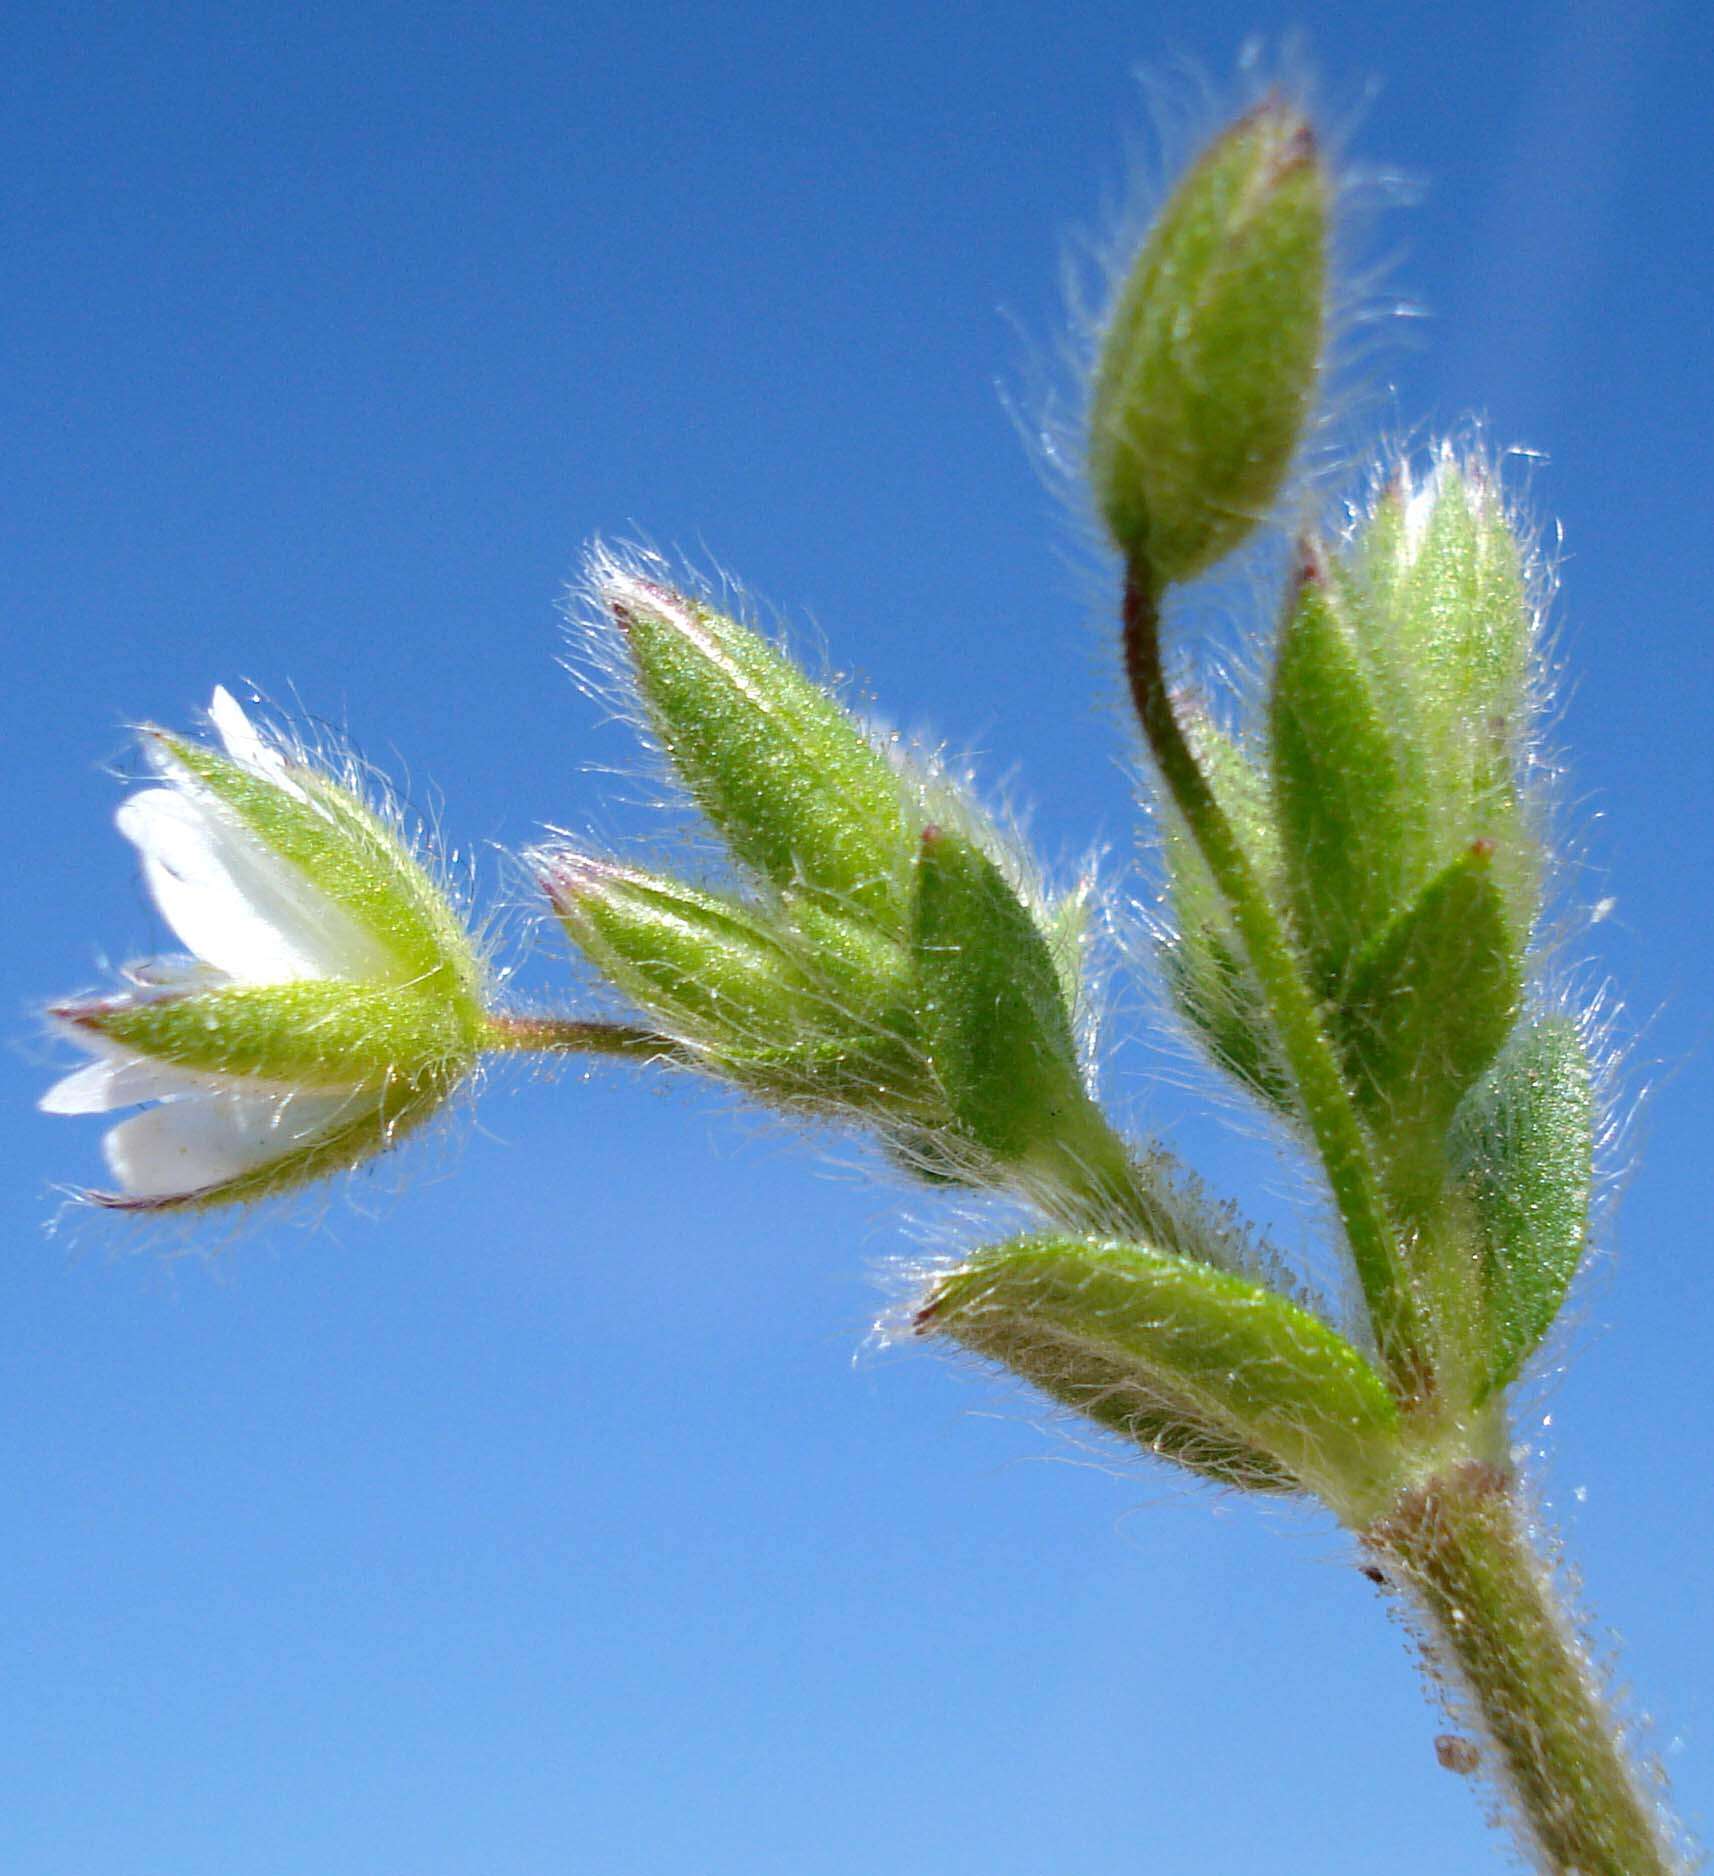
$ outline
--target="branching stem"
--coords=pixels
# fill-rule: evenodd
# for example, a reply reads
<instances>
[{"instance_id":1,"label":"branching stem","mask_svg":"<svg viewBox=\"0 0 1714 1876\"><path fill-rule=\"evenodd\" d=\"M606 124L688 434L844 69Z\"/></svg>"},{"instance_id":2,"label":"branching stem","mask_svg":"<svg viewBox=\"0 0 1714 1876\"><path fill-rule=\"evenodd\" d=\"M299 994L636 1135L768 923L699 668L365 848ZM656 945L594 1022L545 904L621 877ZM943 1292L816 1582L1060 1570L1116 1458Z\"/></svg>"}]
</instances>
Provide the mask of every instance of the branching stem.
<instances>
[{"instance_id":1,"label":"branching stem","mask_svg":"<svg viewBox=\"0 0 1714 1876\"><path fill-rule=\"evenodd\" d=\"M616 1056L642 1061L684 1061L684 1048L670 1037L642 1026L547 1016L489 1015L484 1021L483 1046L489 1050L515 1052L582 1053Z\"/></svg>"},{"instance_id":2,"label":"branching stem","mask_svg":"<svg viewBox=\"0 0 1714 1876\"><path fill-rule=\"evenodd\" d=\"M1135 707L1161 775L1226 902L1270 1009L1345 1231L1385 1364L1407 1397L1421 1398L1429 1384L1429 1351L1398 1243L1387 1217L1361 1124L1313 1000L1279 919L1183 731L1164 673L1161 655L1159 598L1145 575L1134 566L1127 577L1123 606L1125 667Z\"/></svg>"}]
</instances>

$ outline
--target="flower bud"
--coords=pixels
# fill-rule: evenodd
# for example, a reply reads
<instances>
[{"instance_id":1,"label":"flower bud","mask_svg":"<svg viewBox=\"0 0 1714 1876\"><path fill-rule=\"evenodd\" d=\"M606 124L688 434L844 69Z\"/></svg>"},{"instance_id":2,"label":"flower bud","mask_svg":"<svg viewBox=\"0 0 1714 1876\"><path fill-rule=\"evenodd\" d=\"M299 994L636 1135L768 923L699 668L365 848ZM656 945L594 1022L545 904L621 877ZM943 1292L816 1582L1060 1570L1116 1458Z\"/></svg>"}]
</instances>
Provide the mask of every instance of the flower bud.
<instances>
[{"instance_id":1,"label":"flower bud","mask_svg":"<svg viewBox=\"0 0 1714 1876\"><path fill-rule=\"evenodd\" d=\"M150 730L145 745L162 781L125 801L117 823L141 854L147 884L161 914L194 956L133 968L129 993L58 1006L52 1017L94 1059L58 1082L40 1103L48 1112L81 1113L158 1102L109 1131L103 1149L121 1191L93 1197L129 1209L207 1206L264 1196L361 1162L431 1116L471 1069L481 1043L483 966L456 910L397 830L345 782L261 735L223 689L209 709L221 750Z\"/></svg>"},{"instance_id":2,"label":"flower bud","mask_svg":"<svg viewBox=\"0 0 1714 1876\"><path fill-rule=\"evenodd\" d=\"M878 969L873 947L832 942L825 913L816 922L813 944L783 919L728 897L703 892L678 880L560 849L536 855L543 883L570 938L608 981L715 1069L769 1099L887 1110L902 1101L912 1115L922 1105L908 1098L922 1086L920 1061L903 1036L904 956L890 945L892 973Z\"/></svg>"},{"instance_id":3,"label":"flower bud","mask_svg":"<svg viewBox=\"0 0 1714 1876\"><path fill-rule=\"evenodd\" d=\"M1167 202L1119 289L1100 347L1090 417L1089 468L1097 503L1118 548L1155 589L1194 577L1239 545L1274 499L1285 477L1314 401L1323 339L1329 189L1310 124L1293 106L1273 96L1240 119L1207 149Z\"/></svg>"},{"instance_id":4,"label":"flower bud","mask_svg":"<svg viewBox=\"0 0 1714 1876\"><path fill-rule=\"evenodd\" d=\"M710 1044L779 1049L827 1014L814 982L768 925L739 902L698 891L676 880L564 850L536 856L543 882L567 935L613 985L676 1034Z\"/></svg>"},{"instance_id":5,"label":"flower bud","mask_svg":"<svg viewBox=\"0 0 1714 1876\"><path fill-rule=\"evenodd\" d=\"M602 597L622 632L640 694L661 744L683 784L741 861L783 893L801 893L832 907L860 913L895 933L902 923L913 843L908 794L896 772L848 713L751 629L653 580L609 567L599 571Z\"/></svg>"},{"instance_id":6,"label":"flower bud","mask_svg":"<svg viewBox=\"0 0 1714 1876\"><path fill-rule=\"evenodd\" d=\"M1176 1005L1215 1062L1278 1112L1295 1113L1295 1099L1276 1029L1227 902L1187 826L1169 804L1162 810L1162 846L1174 928L1162 958L1166 983ZM1267 780L1243 748L1225 734L1192 700L1181 699L1179 708L1186 735L1237 842L1265 884L1274 887L1280 870L1280 842Z\"/></svg>"}]
</instances>

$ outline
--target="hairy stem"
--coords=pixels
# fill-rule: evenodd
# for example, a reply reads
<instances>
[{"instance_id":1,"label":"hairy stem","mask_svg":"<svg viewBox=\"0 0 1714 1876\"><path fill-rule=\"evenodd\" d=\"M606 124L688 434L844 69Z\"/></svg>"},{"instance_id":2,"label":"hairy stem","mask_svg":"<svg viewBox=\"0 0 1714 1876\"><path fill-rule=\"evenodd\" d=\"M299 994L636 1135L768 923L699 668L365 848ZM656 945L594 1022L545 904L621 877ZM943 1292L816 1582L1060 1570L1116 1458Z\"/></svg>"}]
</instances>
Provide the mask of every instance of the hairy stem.
<instances>
[{"instance_id":1,"label":"hairy stem","mask_svg":"<svg viewBox=\"0 0 1714 1876\"><path fill-rule=\"evenodd\" d=\"M1387 1516L1363 1534L1372 1553L1405 1579L1428 1618L1437 1655L1458 1671L1484 1723L1521 1823L1554 1876L1678 1876L1685 1866L1671 1846L1669 1821L1628 1758L1621 1730L1602 1702L1590 1665L1556 1602L1550 1573L1528 1543L1507 1476L1497 1468L1472 1460L1408 1492Z\"/></svg>"},{"instance_id":2,"label":"hairy stem","mask_svg":"<svg viewBox=\"0 0 1714 1876\"><path fill-rule=\"evenodd\" d=\"M640 1026L565 1018L490 1014L484 1020L482 1046L493 1051L601 1054L645 1061L685 1061L685 1051L673 1038Z\"/></svg>"},{"instance_id":3,"label":"hairy stem","mask_svg":"<svg viewBox=\"0 0 1714 1876\"><path fill-rule=\"evenodd\" d=\"M1181 727L1161 663L1159 598L1139 569L1127 577L1123 607L1125 668L1136 709L1160 773L1224 897L1270 1009L1343 1225L1385 1364L1408 1397L1424 1393L1430 1373L1428 1348L1397 1240L1386 1215L1361 1123L1286 933Z\"/></svg>"}]
</instances>

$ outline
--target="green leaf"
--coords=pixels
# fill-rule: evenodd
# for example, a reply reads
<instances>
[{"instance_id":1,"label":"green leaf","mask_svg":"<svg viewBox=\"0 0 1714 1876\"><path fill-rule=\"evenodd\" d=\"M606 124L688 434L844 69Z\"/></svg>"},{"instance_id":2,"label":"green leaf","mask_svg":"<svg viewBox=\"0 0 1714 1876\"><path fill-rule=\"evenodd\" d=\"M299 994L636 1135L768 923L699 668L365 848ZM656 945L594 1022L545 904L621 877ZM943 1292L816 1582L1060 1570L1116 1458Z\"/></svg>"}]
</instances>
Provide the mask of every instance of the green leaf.
<instances>
[{"instance_id":1,"label":"green leaf","mask_svg":"<svg viewBox=\"0 0 1714 1876\"><path fill-rule=\"evenodd\" d=\"M919 1319L924 1331L945 1334L1118 1433L1227 1484L1263 1490L1315 1489L1341 1505L1361 1503L1386 1475L1399 1414L1391 1393L1365 1357L1315 1315L1245 1277L1124 1242L1057 1237L1022 1239L979 1254L936 1285Z\"/></svg>"},{"instance_id":2,"label":"green leaf","mask_svg":"<svg viewBox=\"0 0 1714 1876\"><path fill-rule=\"evenodd\" d=\"M1162 959L1167 986L1178 1009L1202 1040L1212 1059L1271 1107L1289 1115L1295 1102L1270 1012L1248 964L1224 898L1183 820L1168 807L1163 812L1163 846L1176 932ZM1279 843L1267 783L1242 750L1203 714L1187 712L1186 732L1219 804L1258 875L1270 884L1277 872Z\"/></svg>"},{"instance_id":3,"label":"green leaf","mask_svg":"<svg viewBox=\"0 0 1714 1876\"><path fill-rule=\"evenodd\" d=\"M917 1024L933 1073L959 1126L974 1142L1001 1162L1014 1162L1054 1127L1067 1109L1086 1105L1058 963L1030 912L994 861L971 842L948 830L930 828L921 839L910 946L918 978Z\"/></svg>"},{"instance_id":4,"label":"green leaf","mask_svg":"<svg viewBox=\"0 0 1714 1876\"><path fill-rule=\"evenodd\" d=\"M1404 741L1368 665L1346 580L1317 547L1309 545L1280 641L1270 709L1270 763L1279 827L1285 892L1297 931L1321 990L1333 989L1355 956L1391 924L1423 867L1426 826L1420 784L1411 772Z\"/></svg>"},{"instance_id":5,"label":"green leaf","mask_svg":"<svg viewBox=\"0 0 1714 1876\"><path fill-rule=\"evenodd\" d=\"M1457 1110L1449 1143L1453 1169L1480 1225L1487 1309L1488 1392L1509 1384L1553 1323L1576 1273L1585 1247L1593 1172L1593 1086L1587 1053L1574 1021L1558 1016L1541 1019L1520 1032Z\"/></svg>"},{"instance_id":6,"label":"green leaf","mask_svg":"<svg viewBox=\"0 0 1714 1876\"><path fill-rule=\"evenodd\" d=\"M1116 299L1101 346L1090 415L1090 475L1098 504L1120 550L1160 588L1193 577L1240 543L1277 495L1314 401L1323 335L1329 189L1310 125L1296 109L1274 96L1240 119L1212 144L1183 179L1146 239Z\"/></svg>"},{"instance_id":7,"label":"green leaf","mask_svg":"<svg viewBox=\"0 0 1714 1876\"><path fill-rule=\"evenodd\" d=\"M843 708L756 633L709 607L652 582L626 575L610 579L605 594L631 654L639 689L662 746L687 789L739 858L783 892L799 892L839 909L861 912L896 937L902 933L916 832L908 794L894 769Z\"/></svg>"},{"instance_id":8,"label":"green leaf","mask_svg":"<svg viewBox=\"0 0 1714 1876\"><path fill-rule=\"evenodd\" d=\"M1505 898L1493 879L1490 849L1478 843L1442 871L1352 967L1335 1016L1357 1093L1382 1149L1399 1166L1416 1161L1430 1148L1438 1150L1457 1103L1502 1047L1517 1017L1522 989L1522 950L1511 926Z\"/></svg>"}]
</instances>

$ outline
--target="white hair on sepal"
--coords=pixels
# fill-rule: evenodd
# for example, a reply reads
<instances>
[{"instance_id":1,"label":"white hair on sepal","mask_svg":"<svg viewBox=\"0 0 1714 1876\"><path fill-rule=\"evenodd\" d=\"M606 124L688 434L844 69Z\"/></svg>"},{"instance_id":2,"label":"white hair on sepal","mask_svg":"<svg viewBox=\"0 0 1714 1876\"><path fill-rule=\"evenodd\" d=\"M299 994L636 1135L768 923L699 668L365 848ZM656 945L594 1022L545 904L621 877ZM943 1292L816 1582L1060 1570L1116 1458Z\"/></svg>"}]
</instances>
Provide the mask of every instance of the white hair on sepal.
<instances>
[{"instance_id":1,"label":"white hair on sepal","mask_svg":"<svg viewBox=\"0 0 1714 1876\"><path fill-rule=\"evenodd\" d=\"M481 909L477 848L461 848L445 836L445 796L439 783L429 783L427 799L418 801L407 759L394 745L392 767L384 768L366 755L350 729L307 707L293 685L291 706L283 708L251 679L239 680L246 722L258 741L292 765L310 769L354 797L397 840L406 857L422 868L459 918L485 974L497 971L506 920L503 906L495 901ZM212 708L201 713L220 742L226 733ZM149 734L149 726L137 726L138 735Z\"/></svg>"},{"instance_id":2,"label":"white hair on sepal","mask_svg":"<svg viewBox=\"0 0 1714 1876\"><path fill-rule=\"evenodd\" d=\"M624 635L613 618L609 596L615 583L636 580L666 587L696 605L706 605L754 633L863 725L870 717L866 692L833 664L825 634L817 626L762 603L734 574L707 555L700 564L639 539L597 540L589 545L580 574L566 586L561 605L565 645L559 661L582 693L603 711L606 721L627 727L636 746L626 759L609 765L586 762L584 770L628 783L645 782L649 792L620 800L623 804L684 815L710 835L661 747L652 718L640 693Z\"/></svg>"}]
</instances>

